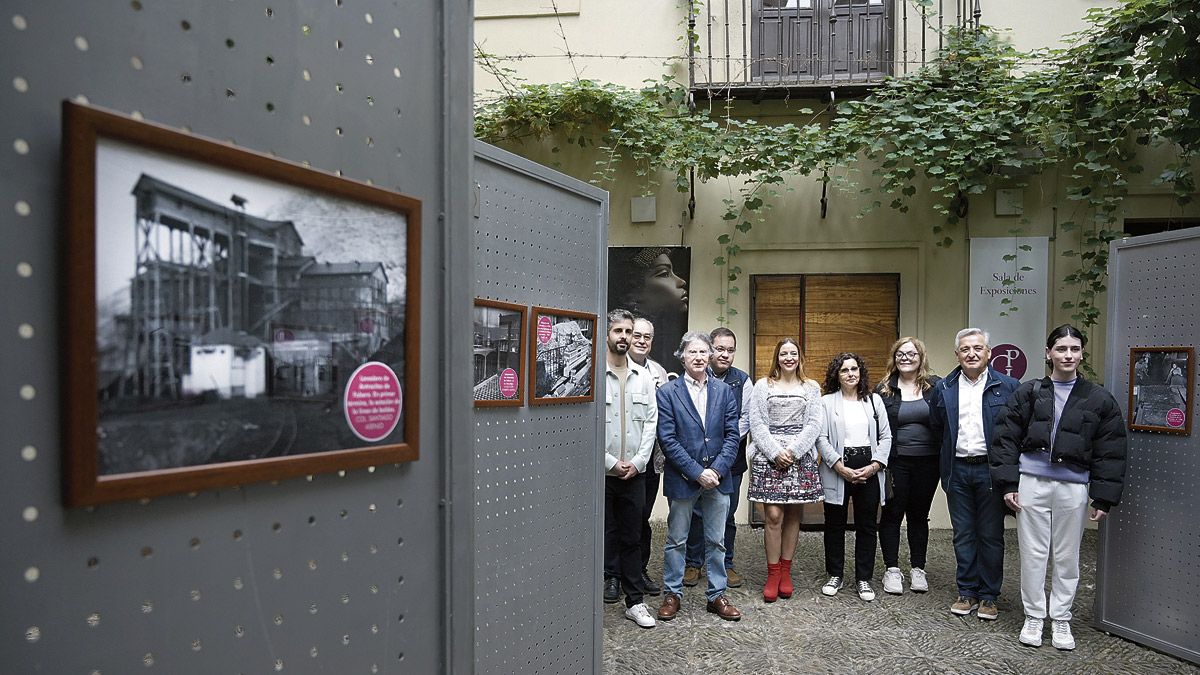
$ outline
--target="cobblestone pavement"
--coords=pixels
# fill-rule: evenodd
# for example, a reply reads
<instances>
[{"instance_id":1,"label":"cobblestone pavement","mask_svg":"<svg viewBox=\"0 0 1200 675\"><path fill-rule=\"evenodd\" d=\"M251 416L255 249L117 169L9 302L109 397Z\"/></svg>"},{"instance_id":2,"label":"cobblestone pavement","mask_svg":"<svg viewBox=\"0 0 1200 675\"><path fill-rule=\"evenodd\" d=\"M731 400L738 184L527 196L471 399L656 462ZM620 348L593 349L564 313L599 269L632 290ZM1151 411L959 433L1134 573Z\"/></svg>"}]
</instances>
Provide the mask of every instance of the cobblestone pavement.
<instances>
[{"instance_id":1,"label":"cobblestone pavement","mask_svg":"<svg viewBox=\"0 0 1200 675\"><path fill-rule=\"evenodd\" d=\"M623 617L624 602L604 606L604 671L609 674L630 673L755 673L1022 673L1200 673L1200 667L1092 628L1095 587L1096 532L1085 533L1081 556L1081 576L1072 625L1077 644L1073 652L1060 652L1050 645L1049 624L1042 648L1024 647L1016 640L1023 623L1018 584L1019 562L1014 529L1006 532L1005 577L997 622L954 616L947 609L956 596L951 531L932 530L927 568L930 592L922 594L912 593L907 586L906 543L901 544L902 569L906 572L905 592L898 596L882 593L882 561L877 557L875 578L876 602L862 602L848 587L832 598L821 595L819 586L824 582L822 532L802 532L793 564L794 597L767 605L760 592L766 576L762 531L739 526L735 566L747 579L743 588L729 590L730 600L744 613L740 622L726 622L705 611L703 585L685 589L682 609L676 618L647 631ZM664 523L656 524L650 575L661 582ZM662 596L647 596L647 604L655 613ZM848 564L852 564L852 534L847 541Z\"/></svg>"}]
</instances>

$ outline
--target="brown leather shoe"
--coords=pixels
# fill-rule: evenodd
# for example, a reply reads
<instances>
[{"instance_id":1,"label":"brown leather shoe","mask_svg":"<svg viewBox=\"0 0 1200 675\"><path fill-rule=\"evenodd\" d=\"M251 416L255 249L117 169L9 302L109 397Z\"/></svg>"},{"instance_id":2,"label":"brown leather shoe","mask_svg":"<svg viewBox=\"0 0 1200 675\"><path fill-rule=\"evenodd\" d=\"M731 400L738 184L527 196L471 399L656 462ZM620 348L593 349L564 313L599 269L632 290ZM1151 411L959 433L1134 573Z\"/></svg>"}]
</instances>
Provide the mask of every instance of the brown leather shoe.
<instances>
[{"instance_id":1,"label":"brown leather shoe","mask_svg":"<svg viewBox=\"0 0 1200 675\"><path fill-rule=\"evenodd\" d=\"M680 607L680 600L679 596L669 593L665 593L663 601L657 613L658 620L668 621L674 618L679 611Z\"/></svg>"},{"instance_id":2,"label":"brown leather shoe","mask_svg":"<svg viewBox=\"0 0 1200 675\"><path fill-rule=\"evenodd\" d=\"M722 595L707 603L706 608L708 612L717 614L721 619L729 621L738 621L742 616L740 612L733 606L726 596Z\"/></svg>"},{"instance_id":3,"label":"brown leather shoe","mask_svg":"<svg viewBox=\"0 0 1200 675\"><path fill-rule=\"evenodd\" d=\"M697 585L701 576L701 568L698 567L686 566L683 579L683 585L689 587L693 587Z\"/></svg>"}]
</instances>

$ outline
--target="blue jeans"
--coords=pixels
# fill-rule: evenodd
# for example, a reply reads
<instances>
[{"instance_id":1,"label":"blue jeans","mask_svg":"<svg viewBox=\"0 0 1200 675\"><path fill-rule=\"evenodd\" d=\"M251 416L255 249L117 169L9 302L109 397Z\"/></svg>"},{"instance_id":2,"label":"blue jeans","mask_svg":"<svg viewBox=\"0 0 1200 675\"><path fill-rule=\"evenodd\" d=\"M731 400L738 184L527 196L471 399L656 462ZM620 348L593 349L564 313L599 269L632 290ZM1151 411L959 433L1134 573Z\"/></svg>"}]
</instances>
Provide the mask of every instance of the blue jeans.
<instances>
[{"instance_id":1,"label":"blue jeans","mask_svg":"<svg viewBox=\"0 0 1200 675\"><path fill-rule=\"evenodd\" d=\"M725 593L727 584L725 565L724 527L730 502L729 496L714 488L700 491L689 499L669 499L668 531L664 553L664 584L666 592L682 597L682 584L685 562L685 548L691 526L693 508L699 505L703 520L703 532L706 545L706 556L708 583L706 596L711 602Z\"/></svg>"},{"instance_id":2,"label":"blue jeans","mask_svg":"<svg viewBox=\"0 0 1200 675\"><path fill-rule=\"evenodd\" d=\"M729 506L725 523L724 536L725 556L724 561L726 570L734 568L734 556L736 532L735 515L738 506L740 489L743 474L730 476L734 490L729 496ZM699 505L693 509L690 532L688 536L686 550L686 564L690 567L701 568L704 555L703 520Z\"/></svg>"},{"instance_id":3,"label":"blue jeans","mask_svg":"<svg viewBox=\"0 0 1200 675\"><path fill-rule=\"evenodd\" d=\"M970 464L955 458L946 488L949 513L954 532L953 541L957 563L956 578L959 596L995 601L1000 594L1003 575L1004 539L1004 510L1002 497L992 489L990 470L987 463Z\"/></svg>"}]
</instances>

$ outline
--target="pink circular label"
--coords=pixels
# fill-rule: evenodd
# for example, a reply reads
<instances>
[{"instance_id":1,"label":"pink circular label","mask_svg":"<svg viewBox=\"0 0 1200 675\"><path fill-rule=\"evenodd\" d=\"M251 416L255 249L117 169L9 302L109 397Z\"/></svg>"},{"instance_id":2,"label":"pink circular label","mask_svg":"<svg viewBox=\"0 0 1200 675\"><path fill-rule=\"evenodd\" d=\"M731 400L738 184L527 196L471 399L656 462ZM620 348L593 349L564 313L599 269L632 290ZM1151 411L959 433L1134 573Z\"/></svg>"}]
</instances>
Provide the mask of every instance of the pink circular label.
<instances>
[{"instance_id":1,"label":"pink circular label","mask_svg":"<svg viewBox=\"0 0 1200 675\"><path fill-rule=\"evenodd\" d=\"M542 316L538 318L537 333L538 343L545 344L551 340L553 327L551 320L548 316Z\"/></svg>"},{"instance_id":2,"label":"pink circular label","mask_svg":"<svg viewBox=\"0 0 1200 675\"><path fill-rule=\"evenodd\" d=\"M517 372L511 368L507 368L499 374L499 386L500 392L504 398L512 398L517 394L519 382Z\"/></svg>"},{"instance_id":3,"label":"pink circular label","mask_svg":"<svg viewBox=\"0 0 1200 675\"><path fill-rule=\"evenodd\" d=\"M991 350L990 366L999 372L1019 380L1024 376L1028 368L1028 361L1024 352L1015 345L1006 343L995 346Z\"/></svg>"},{"instance_id":4,"label":"pink circular label","mask_svg":"<svg viewBox=\"0 0 1200 675\"><path fill-rule=\"evenodd\" d=\"M1166 413L1165 420L1168 425L1176 428L1183 427L1185 422L1185 414L1183 410L1179 408L1172 408Z\"/></svg>"},{"instance_id":5,"label":"pink circular label","mask_svg":"<svg viewBox=\"0 0 1200 675\"><path fill-rule=\"evenodd\" d=\"M361 439L368 442L375 442L386 438L396 427L400 419L402 407L402 393L399 380L391 368L381 362L367 362L358 367L351 375L345 390L343 404L345 417L352 432Z\"/></svg>"}]
</instances>

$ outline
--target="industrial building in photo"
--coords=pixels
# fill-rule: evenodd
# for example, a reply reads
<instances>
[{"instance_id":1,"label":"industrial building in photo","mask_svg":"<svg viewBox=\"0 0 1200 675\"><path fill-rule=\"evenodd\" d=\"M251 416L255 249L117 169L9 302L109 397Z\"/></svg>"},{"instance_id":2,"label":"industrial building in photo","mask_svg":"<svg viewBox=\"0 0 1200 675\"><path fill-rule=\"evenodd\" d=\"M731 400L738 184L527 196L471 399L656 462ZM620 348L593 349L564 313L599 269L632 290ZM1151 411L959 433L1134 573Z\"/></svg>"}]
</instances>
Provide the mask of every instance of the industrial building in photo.
<instances>
[{"instance_id":1,"label":"industrial building in photo","mask_svg":"<svg viewBox=\"0 0 1200 675\"><path fill-rule=\"evenodd\" d=\"M143 173L132 190L136 201L135 237L136 267L131 272L128 315L100 322L98 339L101 356L99 385L102 399L141 398L179 399L214 392L221 398L273 395L310 397L336 395L341 377L380 349L398 330L399 313L389 310L387 295L388 275L381 261L322 261L304 253L304 243L293 221L268 219L246 213L243 198L233 194L228 207Z\"/></svg>"}]
</instances>

